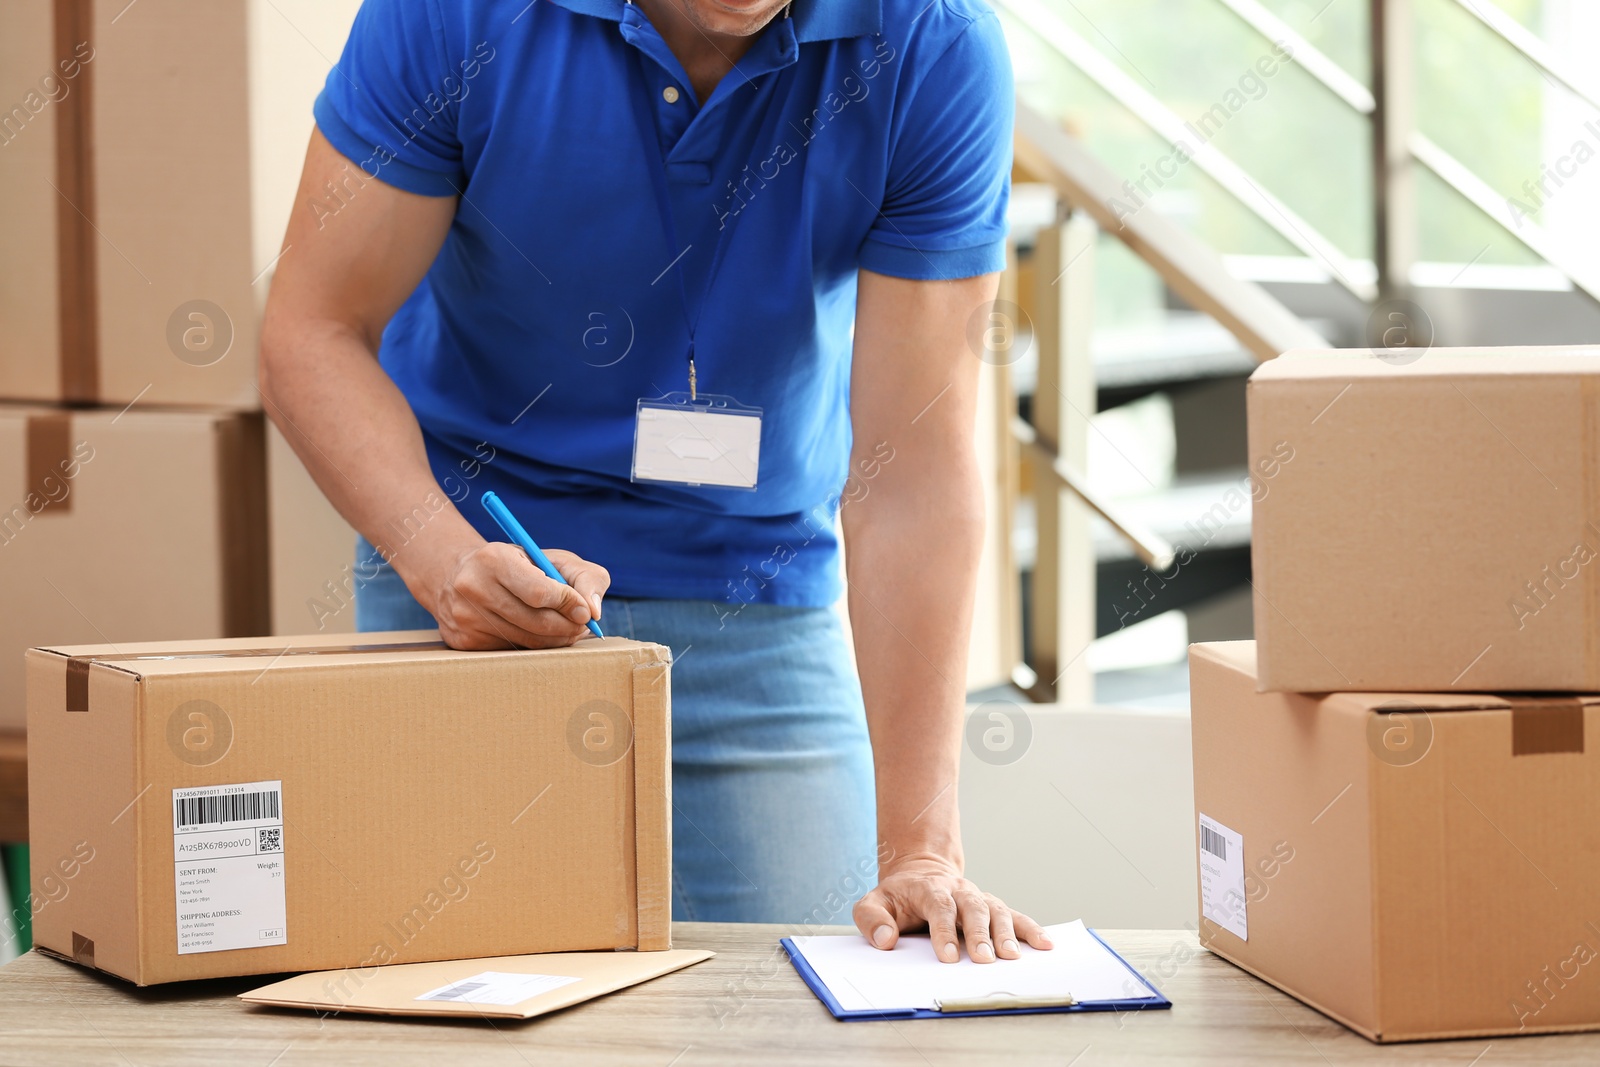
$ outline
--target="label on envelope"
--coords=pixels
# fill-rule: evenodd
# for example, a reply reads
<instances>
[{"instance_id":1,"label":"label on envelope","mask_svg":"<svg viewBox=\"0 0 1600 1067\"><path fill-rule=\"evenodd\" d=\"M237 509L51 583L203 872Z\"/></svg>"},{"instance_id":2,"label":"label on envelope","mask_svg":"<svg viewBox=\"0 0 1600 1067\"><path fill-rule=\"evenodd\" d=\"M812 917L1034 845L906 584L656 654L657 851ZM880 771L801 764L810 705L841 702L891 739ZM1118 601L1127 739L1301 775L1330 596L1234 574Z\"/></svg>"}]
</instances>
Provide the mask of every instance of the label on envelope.
<instances>
[{"instance_id":1,"label":"label on envelope","mask_svg":"<svg viewBox=\"0 0 1600 1067\"><path fill-rule=\"evenodd\" d=\"M580 981L580 977L541 974L486 971L432 990L415 998L419 1001L444 1001L511 1006L545 993Z\"/></svg>"}]
</instances>

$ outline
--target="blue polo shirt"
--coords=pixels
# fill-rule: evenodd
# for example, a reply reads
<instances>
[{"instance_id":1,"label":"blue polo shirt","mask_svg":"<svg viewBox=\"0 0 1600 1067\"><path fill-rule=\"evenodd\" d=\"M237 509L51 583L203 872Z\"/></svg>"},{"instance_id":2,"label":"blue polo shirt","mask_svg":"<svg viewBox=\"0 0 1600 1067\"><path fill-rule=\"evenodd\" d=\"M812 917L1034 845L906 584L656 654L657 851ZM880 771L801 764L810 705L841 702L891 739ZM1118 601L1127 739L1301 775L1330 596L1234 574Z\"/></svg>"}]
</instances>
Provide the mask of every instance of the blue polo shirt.
<instances>
[{"instance_id":1,"label":"blue polo shirt","mask_svg":"<svg viewBox=\"0 0 1600 1067\"><path fill-rule=\"evenodd\" d=\"M487 538L503 539L476 499L493 488L542 544L572 550L610 569L616 595L823 606L840 595L836 521L850 461L849 380L858 269L912 279L959 279L1002 269L1011 152L1012 90L1008 56L995 15L981 0L800 0L768 26L706 101L698 102L683 69L640 9L619 0L366 0L314 110L320 131L369 178L421 195L460 197L456 216L437 260L384 332L379 358L414 410L439 484ZM675 269L698 317L694 346L700 389L764 409L758 489L749 491L630 482L636 401L687 389L688 332ZM680 248L668 246L645 153L661 158ZM354 173L315 210L326 227L364 179ZM709 293L704 288L719 239L727 243ZM634 107L642 102L656 143L647 144Z\"/></svg>"}]
</instances>

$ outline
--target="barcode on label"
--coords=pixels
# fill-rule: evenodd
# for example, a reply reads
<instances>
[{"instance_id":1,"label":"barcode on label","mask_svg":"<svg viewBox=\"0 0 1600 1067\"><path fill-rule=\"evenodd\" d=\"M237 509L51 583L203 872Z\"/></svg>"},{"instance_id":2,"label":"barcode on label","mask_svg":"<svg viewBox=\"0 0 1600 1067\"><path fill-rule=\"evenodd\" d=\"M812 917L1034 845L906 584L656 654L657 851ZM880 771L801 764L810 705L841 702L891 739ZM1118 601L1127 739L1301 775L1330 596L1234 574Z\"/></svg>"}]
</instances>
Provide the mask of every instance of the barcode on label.
<instances>
[{"instance_id":1,"label":"barcode on label","mask_svg":"<svg viewBox=\"0 0 1600 1067\"><path fill-rule=\"evenodd\" d=\"M457 1001L466 999L472 994L486 987L490 983L483 981L467 981L450 986L427 995L422 999L440 1001Z\"/></svg>"},{"instance_id":2,"label":"barcode on label","mask_svg":"<svg viewBox=\"0 0 1600 1067\"><path fill-rule=\"evenodd\" d=\"M243 821L280 818L280 794L276 791L252 792L180 798L174 798L177 829L189 827Z\"/></svg>"},{"instance_id":3,"label":"barcode on label","mask_svg":"<svg viewBox=\"0 0 1600 1067\"><path fill-rule=\"evenodd\" d=\"M1226 840L1222 834L1202 824L1200 828L1200 846L1202 850L1210 853L1221 859L1226 860Z\"/></svg>"}]
</instances>

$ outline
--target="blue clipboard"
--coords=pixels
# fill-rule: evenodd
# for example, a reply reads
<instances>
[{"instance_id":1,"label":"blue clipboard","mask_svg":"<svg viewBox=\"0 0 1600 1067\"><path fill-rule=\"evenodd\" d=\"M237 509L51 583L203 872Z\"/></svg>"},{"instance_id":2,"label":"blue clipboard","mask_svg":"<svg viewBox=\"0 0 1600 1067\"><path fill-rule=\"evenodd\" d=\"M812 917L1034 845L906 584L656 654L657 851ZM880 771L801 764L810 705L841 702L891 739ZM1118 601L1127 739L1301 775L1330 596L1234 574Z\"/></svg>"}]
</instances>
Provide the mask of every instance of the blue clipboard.
<instances>
[{"instance_id":1,"label":"blue clipboard","mask_svg":"<svg viewBox=\"0 0 1600 1067\"><path fill-rule=\"evenodd\" d=\"M1166 998L1093 930L1089 928L1088 933L1122 963L1139 982L1153 994L1153 998L1082 1002L1069 1006L985 1010L965 1012L944 1012L929 1009L847 1010L843 1008L790 938L782 938L780 942L800 977L836 1019L843 1021L860 1021L971 1017L982 1016L1112 1011L1137 1011L1171 1009L1171 1001Z\"/></svg>"}]
</instances>

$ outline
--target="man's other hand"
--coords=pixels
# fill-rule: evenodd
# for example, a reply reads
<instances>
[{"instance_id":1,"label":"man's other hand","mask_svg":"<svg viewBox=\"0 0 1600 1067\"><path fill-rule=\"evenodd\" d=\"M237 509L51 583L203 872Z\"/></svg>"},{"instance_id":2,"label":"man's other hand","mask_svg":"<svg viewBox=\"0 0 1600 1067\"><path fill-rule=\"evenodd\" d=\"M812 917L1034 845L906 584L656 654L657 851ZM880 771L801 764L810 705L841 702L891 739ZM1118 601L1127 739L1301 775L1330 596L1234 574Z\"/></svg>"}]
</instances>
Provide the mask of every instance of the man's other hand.
<instances>
[{"instance_id":1,"label":"man's other hand","mask_svg":"<svg viewBox=\"0 0 1600 1067\"><path fill-rule=\"evenodd\" d=\"M859 930L873 946L887 951L896 945L901 933L928 929L936 956L944 963L959 961L958 933L964 936L968 957L978 964L1020 958L1019 939L1036 949L1047 950L1054 946L1038 923L981 890L948 861L929 855L883 866L878 883L854 908L853 917Z\"/></svg>"}]
</instances>

